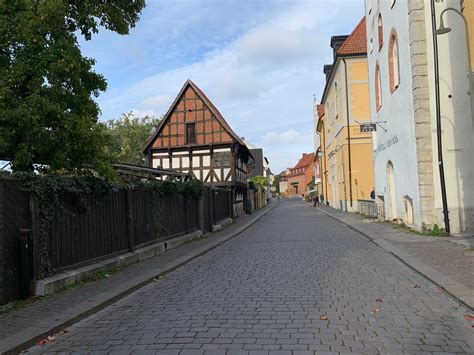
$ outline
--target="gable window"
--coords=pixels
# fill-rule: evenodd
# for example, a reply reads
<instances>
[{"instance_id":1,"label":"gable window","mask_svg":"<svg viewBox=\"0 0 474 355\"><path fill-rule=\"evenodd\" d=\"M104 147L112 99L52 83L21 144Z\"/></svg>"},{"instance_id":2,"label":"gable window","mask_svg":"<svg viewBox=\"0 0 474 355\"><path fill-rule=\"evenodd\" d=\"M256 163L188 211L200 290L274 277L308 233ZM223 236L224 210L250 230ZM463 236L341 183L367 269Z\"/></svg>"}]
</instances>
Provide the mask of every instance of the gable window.
<instances>
[{"instance_id":1,"label":"gable window","mask_svg":"<svg viewBox=\"0 0 474 355\"><path fill-rule=\"evenodd\" d=\"M186 144L195 144L196 142L196 136L195 123L187 123L186 126Z\"/></svg>"},{"instance_id":2,"label":"gable window","mask_svg":"<svg viewBox=\"0 0 474 355\"><path fill-rule=\"evenodd\" d=\"M382 105L382 97L381 86L380 75L380 71L378 63L376 64L375 73L375 93L376 109L377 113L379 111Z\"/></svg>"},{"instance_id":3,"label":"gable window","mask_svg":"<svg viewBox=\"0 0 474 355\"><path fill-rule=\"evenodd\" d=\"M390 37L389 48L388 53L389 51L389 74L390 92L392 93L399 87L400 81L399 53L398 43L397 36L395 31L393 29Z\"/></svg>"},{"instance_id":4,"label":"gable window","mask_svg":"<svg viewBox=\"0 0 474 355\"><path fill-rule=\"evenodd\" d=\"M378 38L379 50L382 46L383 44L383 29L382 18L381 14L379 14L378 19Z\"/></svg>"}]
</instances>

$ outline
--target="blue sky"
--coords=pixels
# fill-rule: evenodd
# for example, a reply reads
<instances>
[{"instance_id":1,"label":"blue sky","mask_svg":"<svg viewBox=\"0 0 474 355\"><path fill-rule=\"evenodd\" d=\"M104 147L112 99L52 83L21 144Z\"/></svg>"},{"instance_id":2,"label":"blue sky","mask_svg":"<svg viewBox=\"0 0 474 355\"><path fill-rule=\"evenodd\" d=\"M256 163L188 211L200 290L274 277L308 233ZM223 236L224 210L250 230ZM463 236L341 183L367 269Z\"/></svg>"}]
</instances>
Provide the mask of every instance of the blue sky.
<instances>
[{"instance_id":1,"label":"blue sky","mask_svg":"<svg viewBox=\"0 0 474 355\"><path fill-rule=\"evenodd\" d=\"M363 0L188 0L148 0L140 21L127 37L103 30L90 41L80 41L83 54L96 59L95 71L107 77L108 90L97 99L102 111L102 120L119 117L122 113L132 111L137 115L163 116L186 79L191 79L207 94L236 132L251 143L263 148L275 173L294 165L303 152L312 152L312 111L313 95L320 99L324 83L323 64L333 61L329 43L331 34L349 34L363 16Z\"/></svg>"}]
</instances>

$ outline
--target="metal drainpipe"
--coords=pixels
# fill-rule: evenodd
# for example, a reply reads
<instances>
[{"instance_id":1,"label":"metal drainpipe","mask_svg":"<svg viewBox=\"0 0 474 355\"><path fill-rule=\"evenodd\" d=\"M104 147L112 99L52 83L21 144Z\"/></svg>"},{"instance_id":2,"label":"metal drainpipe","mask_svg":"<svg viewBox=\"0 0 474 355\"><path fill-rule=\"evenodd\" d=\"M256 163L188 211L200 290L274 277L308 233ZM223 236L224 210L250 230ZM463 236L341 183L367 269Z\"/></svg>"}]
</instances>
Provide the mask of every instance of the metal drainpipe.
<instances>
[{"instance_id":1,"label":"metal drainpipe","mask_svg":"<svg viewBox=\"0 0 474 355\"><path fill-rule=\"evenodd\" d=\"M348 147L349 179L349 190L350 206L352 209L353 205L352 180L351 155L351 147L350 124L349 101L348 81L347 66L347 65L346 61L344 57L342 57L343 63L344 61L345 75L345 83L346 105L346 111L347 125Z\"/></svg>"},{"instance_id":2,"label":"metal drainpipe","mask_svg":"<svg viewBox=\"0 0 474 355\"><path fill-rule=\"evenodd\" d=\"M440 102L439 70L438 53L438 47L436 31L437 27L436 22L435 0L431 0L431 12L432 32L434 63L435 87L436 116L437 132L437 143L438 161L440 180L443 209L444 222L445 226L445 230L449 235L450 231L449 211L448 206L444 169L442 139L441 115Z\"/></svg>"},{"instance_id":3,"label":"metal drainpipe","mask_svg":"<svg viewBox=\"0 0 474 355\"><path fill-rule=\"evenodd\" d=\"M324 177L324 181L325 189L324 187L325 193L325 200L326 204L328 204L328 200L327 181L327 159L325 139L325 134L326 136L325 129L325 121L323 121L323 150L324 158L323 156L324 162L324 169L323 173Z\"/></svg>"}]
</instances>

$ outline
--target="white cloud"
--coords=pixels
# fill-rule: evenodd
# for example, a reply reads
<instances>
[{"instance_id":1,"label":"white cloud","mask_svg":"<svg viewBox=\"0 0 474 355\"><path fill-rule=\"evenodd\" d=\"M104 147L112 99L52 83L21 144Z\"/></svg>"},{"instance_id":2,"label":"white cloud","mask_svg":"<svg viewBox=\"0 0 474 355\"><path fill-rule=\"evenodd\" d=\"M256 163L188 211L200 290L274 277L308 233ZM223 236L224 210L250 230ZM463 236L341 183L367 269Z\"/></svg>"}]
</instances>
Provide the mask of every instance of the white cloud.
<instances>
[{"instance_id":1,"label":"white cloud","mask_svg":"<svg viewBox=\"0 0 474 355\"><path fill-rule=\"evenodd\" d=\"M191 78L214 103L237 133L258 144L263 148L273 170L278 172L296 163L301 153L312 151L312 109L313 93L320 97L325 80L322 71L323 64L330 62L332 57L329 41L331 35L348 33L359 21L363 14L363 1L314 1L276 2L281 9L265 19L261 14L255 17L256 24L223 46L212 50L193 62L160 72L156 70L144 79L132 81L128 87L113 87L99 99L104 116L117 116L133 107L135 112L153 114L157 116L164 114L186 80ZM185 46L179 47L179 35L187 36L189 29L181 26L170 35L177 40L172 51L182 51L181 56L187 55ZM191 21L194 27L206 26L208 19L193 15ZM235 9L226 9L226 15L238 10L240 2L235 2ZM206 7L206 13L210 14L216 8ZM229 24L233 23L229 16ZM251 17L247 22L252 23Z\"/></svg>"},{"instance_id":2,"label":"white cloud","mask_svg":"<svg viewBox=\"0 0 474 355\"><path fill-rule=\"evenodd\" d=\"M141 105L146 106L152 106L158 108L165 108L169 107L173 100L173 97L169 95L158 95L156 96L148 97L141 102Z\"/></svg>"},{"instance_id":3,"label":"white cloud","mask_svg":"<svg viewBox=\"0 0 474 355\"><path fill-rule=\"evenodd\" d=\"M301 140L301 134L293 129L289 129L291 130L280 132L272 131L268 131L263 137L260 143L264 145L283 144L297 143L300 138Z\"/></svg>"}]
</instances>

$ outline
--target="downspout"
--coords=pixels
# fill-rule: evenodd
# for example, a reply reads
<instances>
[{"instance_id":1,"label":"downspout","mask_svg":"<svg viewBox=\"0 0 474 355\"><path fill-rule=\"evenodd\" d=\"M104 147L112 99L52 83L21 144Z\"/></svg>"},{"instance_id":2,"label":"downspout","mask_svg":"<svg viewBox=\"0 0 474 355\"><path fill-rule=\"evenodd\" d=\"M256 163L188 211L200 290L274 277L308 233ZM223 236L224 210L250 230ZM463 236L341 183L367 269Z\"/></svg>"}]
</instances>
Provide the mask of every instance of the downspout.
<instances>
[{"instance_id":1,"label":"downspout","mask_svg":"<svg viewBox=\"0 0 474 355\"><path fill-rule=\"evenodd\" d=\"M431 12L432 32L434 63L435 87L436 118L436 120L438 161L440 180L443 209L444 222L445 226L445 230L449 235L450 231L449 211L448 207L445 178L444 169L442 140L440 98L439 72L438 51L438 45L436 31L437 27L436 22L435 0L431 0Z\"/></svg>"},{"instance_id":2,"label":"downspout","mask_svg":"<svg viewBox=\"0 0 474 355\"><path fill-rule=\"evenodd\" d=\"M342 57L343 63L344 61L345 75L345 81L346 107L347 129L348 150L349 176L349 190L350 206L352 209L353 205L352 182L352 178L351 157L351 147L350 124L349 101L348 78L347 69L347 65L346 61L344 57Z\"/></svg>"},{"instance_id":3,"label":"downspout","mask_svg":"<svg viewBox=\"0 0 474 355\"><path fill-rule=\"evenodd\" d=\"M326 204L328 204L328 200L327 181L327 157L326 153L325 134L326 136L325 129L325 121L323 121L323 145L324 163L324 171L323 171L325 187L325 198Z\"/></svg>"}]
</instances>

